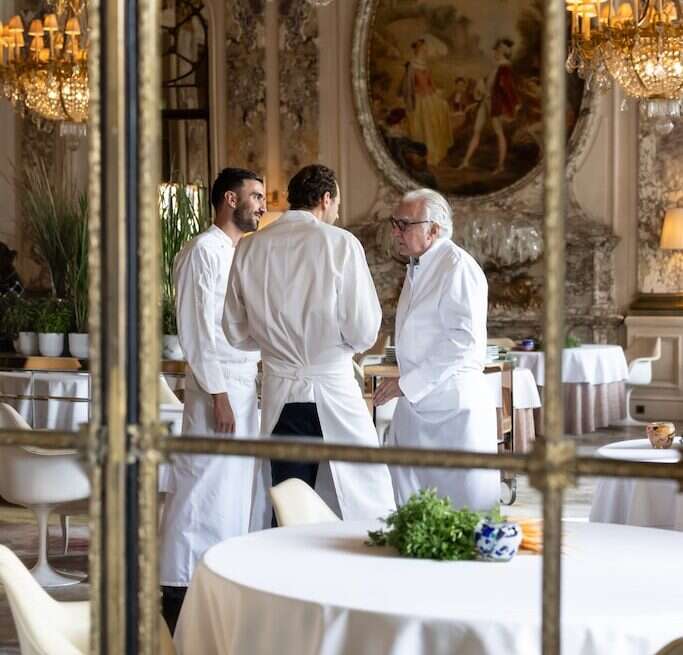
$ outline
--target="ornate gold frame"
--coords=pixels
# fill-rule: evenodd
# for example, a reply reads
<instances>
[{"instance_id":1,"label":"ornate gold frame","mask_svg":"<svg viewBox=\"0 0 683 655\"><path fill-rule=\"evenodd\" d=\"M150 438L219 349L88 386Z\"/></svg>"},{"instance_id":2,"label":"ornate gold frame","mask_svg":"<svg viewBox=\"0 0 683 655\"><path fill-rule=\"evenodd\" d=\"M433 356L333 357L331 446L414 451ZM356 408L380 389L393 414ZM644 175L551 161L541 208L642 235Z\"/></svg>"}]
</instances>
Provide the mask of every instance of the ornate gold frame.
<instances>
[{"instance_id":1,"label":"ornate gold frame","mask_svg":"<svg viewBox=\"0 0 683 655\"><path fill-rule=\"evenodd\" d=\"M354 104L357 118L365 144L377 169L391 185L403 192L420 186L411 177L398 166L390 155L375 124L370 105L368 84L369 64L369 42L379 0L359 0L354 28L351 61L351 69ZM571 178L575 173L594 137L598 124L595 108L595 92L584 88L579 116L569 141L567 149L569 154L566 166L567 176ZM527 186L533 183L542 173L544 166L543 161L521 178L507 187L484 195L470 196L449 195L449 199L460 206L469 205L480 207L511 197Z\"/></svg>"},{"instance_id":2,"label":"ornate gold frame","mask_svg":"<svg viewBox=\"0 0 683 655\"><path fill-rule=\"evenodd\" d=\"M544 527L542 641L544 655L560 653L560 557L563 490L581 475L676 479L683 489L683 463L664 468L657 464L576 456L572 441L562 436L561 363L564 275L564 226L566 211L565 148L563 136L565 92L564 86L565 10L562 0L547 1L543 53L547 65L544 80L544 192L546 247L545 340L546 346L545 439L537 442L533 452L521 456L415 449L380 449L284 440L219 440L186 436L169 438L158 423L157 383L159 374L158 249L156 198L159 175L159 51L157 38L141 41L138 55L140 140L137 149L139 168L139 286L144 293L140 316L140 419L138 425L125 425L127 380L125 319L128 303L124 277L127 265L126 250L124 186L126 90L122 63L129 54L124 47L124 11L128 0L90 0L91 119L90 124L90 320L93 403L91 424L81 434L58 432L46 434L0 430L0 445L31 445L80 449L88 464L92 483L90 565L92 608L91 652L103 655L125 653L125 606L139 603L138 652L157 653L159 610L157 523L157 465L162 457L172 452L222 454L301 460L337 460L441 467L503 469L527 474L543 495ZM126 465L139 463L139 562L127 561L124 540L126 487L123 480ZM159 0L138 2L137 28L142 35L159 34ZM126 571L140 565L139 589L126 588ZM107 36L101 32L106 20Z\"/></svg>"}]
</instances>

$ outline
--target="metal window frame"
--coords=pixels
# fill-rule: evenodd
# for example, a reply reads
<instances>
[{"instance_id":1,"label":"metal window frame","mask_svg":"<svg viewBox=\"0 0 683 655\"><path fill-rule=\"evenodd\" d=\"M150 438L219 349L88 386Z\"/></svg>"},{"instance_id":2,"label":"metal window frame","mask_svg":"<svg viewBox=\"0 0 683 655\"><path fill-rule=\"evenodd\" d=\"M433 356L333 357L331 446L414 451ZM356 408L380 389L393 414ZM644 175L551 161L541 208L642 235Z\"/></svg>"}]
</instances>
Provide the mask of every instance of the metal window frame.
<instances>
[{"instance_id":1,"label":"metal window frame","mask_svg":"<svg viewBox=\"0 0 683 655\"><path fill-rule=\"evenodd\" d=\"M251 439L227 440L184 436L169 438L158 417L159 336L159 236L156 204L159 179L160 107L160 38L146 38L160 32L160 0L89 0L90 36L90 122L89 126L90 186L90 363L93 399L90 424L79 433L0 431L0 446L23 445L79 449L88 465L92 487L90 515L91 652L97 655L142 653L152 655L158 653L159 591L157 527L157 466L169 453L196 453L301 460L362 462L435 467L502 469L526 474L543 495L544 538L542 622L542 654L560 655L561 522L563 491L580 476L636 477L677 480L683 490L683 461L665 467L655 463L612 460L577 456L573 441L562 436L561 359L564 318L564 227L566 208L565 155L565 13L563 0L546 0L543 32L544 178L545 236L546 241L545 332L546 353L545 436L529 454L488 454L446 450L359 447L300 441ZM125 545L126 498L137 497L137 553L132 561ZM128 326L129 291L126 275L137 270L138 326ZM138 421L131 426L126 422L129 383L140 391L135 396ZM128 46L126 26L135 23L142 38L132 50ZM138 80L134 104L127 104L126 75ZM126 195L137 194L137 219L131 227ZM131 155L135 155L139 177L133 181L125 173ZM137 252L129 252L126 231L136 228ZM126 639L137 627L137 639ZM138 588L131 588L130 580L139 580Z\"/></svg>"}]
</instances>

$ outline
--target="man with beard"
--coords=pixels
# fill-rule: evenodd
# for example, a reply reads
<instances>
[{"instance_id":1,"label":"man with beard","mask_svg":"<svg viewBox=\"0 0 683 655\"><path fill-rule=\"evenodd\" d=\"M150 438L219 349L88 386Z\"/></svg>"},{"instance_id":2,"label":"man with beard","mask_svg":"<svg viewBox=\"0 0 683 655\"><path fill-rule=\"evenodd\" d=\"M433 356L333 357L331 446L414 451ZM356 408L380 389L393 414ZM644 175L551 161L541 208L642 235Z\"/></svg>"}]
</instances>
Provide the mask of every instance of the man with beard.
<instances>
[{"instance_id":1,"label":"man with beard","mask_svg":"<svg viewBox=\"0 0 683 655\"><path fill-rule=\"evenodd\" d=\"M230 346L221 326L227 284L235 249L244 234L255 230L266 210L263 181L254 172L236 168L224 168L218 176L212 188L211 201L215 211L214 225L186 244L176 258L174 269L178 336L188 367L186 378L183 433L191 435L257 435L259 427L256 388L258 352L245 353ZM249 529L255 464L252 458L182 455L173 457L169 490L161 527L161 581L163 596L163 613L172 632L196 563L209 547L229 537L246 533Z\"/></svg>"}]
</instances>

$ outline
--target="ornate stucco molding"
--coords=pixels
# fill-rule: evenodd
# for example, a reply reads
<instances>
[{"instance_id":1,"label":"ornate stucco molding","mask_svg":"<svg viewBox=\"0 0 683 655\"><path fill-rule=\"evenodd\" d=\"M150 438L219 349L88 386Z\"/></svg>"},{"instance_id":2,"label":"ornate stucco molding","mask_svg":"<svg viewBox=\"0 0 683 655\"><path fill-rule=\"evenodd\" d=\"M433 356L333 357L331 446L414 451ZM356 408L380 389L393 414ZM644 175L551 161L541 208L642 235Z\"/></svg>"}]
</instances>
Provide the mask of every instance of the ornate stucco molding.
<instances>
[{"instance_id":1,"label":"ornate stucco molding","mask_svg":"<svg viewBox=\"0 0 683 655\"><path fill-rule=\"evenodd\" d=\"M286 181L304 165L317 161L319 150L319 73L318 26L316 10L310 4L296 0L279 0L279 79L282 163L281 170L282 180Z\"/></svg>"}]
</instances>

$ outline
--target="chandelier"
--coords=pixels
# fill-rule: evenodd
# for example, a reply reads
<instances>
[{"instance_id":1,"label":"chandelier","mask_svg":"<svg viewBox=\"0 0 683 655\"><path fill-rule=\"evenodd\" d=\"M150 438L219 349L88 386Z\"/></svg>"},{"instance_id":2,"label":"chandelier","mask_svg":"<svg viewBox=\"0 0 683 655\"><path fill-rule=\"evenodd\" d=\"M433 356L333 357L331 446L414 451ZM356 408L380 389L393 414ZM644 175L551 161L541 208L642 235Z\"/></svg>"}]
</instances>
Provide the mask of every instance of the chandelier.
<instances>
[{"instance_id":1,"label":"chandelier","mask_svg":"<svg viewBox=\"0 0 683 655\"><path fill-rule=\"evenodd\" d=\"M62 132L83 133L87 119L89 95L86 39L83 34L81 18L85 7L85 0L52 0L53 13L47 13L44 17L31 20L26 31L21 16L15 16L4 26L0 22L0 90L21 113L28 111L44 119L62 122Z\"/></svg>"},{"instance_id":2,"label":"chandelier","mask_svg":"<svg viewBox=\"0 0 683 655\"><path fill-rule=\"evenodd\" d=\"M642 116L653 121L657 133L665 134L673 130L673 120L680 117L683 107L683 17L679 1L647 0L628 0L614 7L611 0L566 0L568 10L571 14L571 44L566 64L567 72L576 71L587 83L603 91L609 88L614 79L627 96L640 101Z\"/></svg>"}]
</instances>

